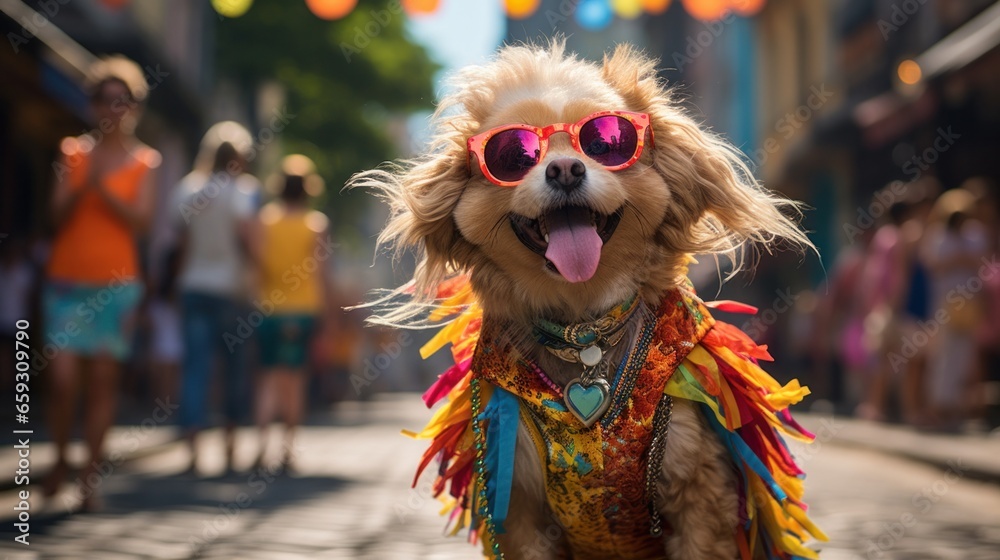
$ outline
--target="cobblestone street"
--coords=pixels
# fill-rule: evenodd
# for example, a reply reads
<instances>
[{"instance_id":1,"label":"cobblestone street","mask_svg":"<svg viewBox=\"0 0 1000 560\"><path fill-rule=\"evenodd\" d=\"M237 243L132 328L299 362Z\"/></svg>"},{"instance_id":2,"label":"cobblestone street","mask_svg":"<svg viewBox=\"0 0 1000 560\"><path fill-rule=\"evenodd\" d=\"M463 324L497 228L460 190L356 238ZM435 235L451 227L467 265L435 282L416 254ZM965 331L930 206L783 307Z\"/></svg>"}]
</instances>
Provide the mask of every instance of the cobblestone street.
<instances>
[{"instance_id":1,"label":"cobblestone street","mask_svg":"<svg viewBox=\"0 0 1000 560\"><path fill-rule=\"evenodd\" d=\"M29 547L12 542L14 533L4 533L0 557L11 559L155 559L216 558L280 560L302 558L426 559L477 558L475 551L461 537L443 538L438 502L428 496L426 479L412 491L408 486L423 444L398 435L401 428L418 428L428 416L415 394L362 404L349 402L331 416L316 419L301 434L295 474L274 477L263 471L221 476L221 457L204 456L203 476L185 475L186 453L178 443L121 467L104 485L105 511L99 514L66 514L64 496L45 507L35 503ZM1000 488L963 478L960 463L952 473L866 450L845 448L823 441L802 459L809 474L807 496L815 520L833 537L821 556L826 560L865 558L994 560L1000 557ZM251 464L256 447L253 431L241 432L242 454L237 466ZM207 434L205 448L220 449L218 433Z\"/></svg>"}]
</instances>

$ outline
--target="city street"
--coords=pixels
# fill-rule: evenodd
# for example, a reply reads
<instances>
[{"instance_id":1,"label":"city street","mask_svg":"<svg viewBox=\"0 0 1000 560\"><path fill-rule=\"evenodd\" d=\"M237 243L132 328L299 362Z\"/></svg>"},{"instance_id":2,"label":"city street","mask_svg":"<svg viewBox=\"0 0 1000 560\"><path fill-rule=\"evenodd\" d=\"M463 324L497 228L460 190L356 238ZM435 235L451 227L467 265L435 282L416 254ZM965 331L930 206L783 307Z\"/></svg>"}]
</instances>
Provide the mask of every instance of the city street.
<instances>
[{"instance_id":1,"label":"city street","mask_svg":"<svg viewBox=\"0 0 1000 560\"><path fill-rule=\"evenodd\" d=\"M817 437L813 445L787 442L805 474L807 514L831 540L806 543L825 560L1000 560L1000 0L0 0L0 189L0 403L0 560L107 560L482 559L468 532L445 535L454 501L432 496L437 464L413 480L428 442L406 438L433 418L417 393L445 372L435 391L448 389L471 369L516 395L588 419L662 396L642 386L648 369L679 372L669 392L705 402L745 439L726 443L745 472L746 493L789 486L762 471L788 460L786 450L751 430L755 409L783 408L800 393L809 395L793 413ZM576 439L552 443L552 467L601 472ZM787 538L772 516L801 511L762 512L744 550ZM544 528L506 558L544 558L554 536ZM651 452L599 477L642 482ZM669 560L718 560L701 540ZM513 351L536 370L527 380L501 361ZM706 450L687 445L668 460L682 466ZM708 302L717 324L690 300L689 286ZM449 452L458 435L443 431L434 451ZM296 442L287 448L278 419L292 423ZM643 492L615 484L641 511ZM708 515L687 507L687 516L710 529ZM577 493L571 476L548 490ZM612 554L595 545L568 558ZM586 504L613 517L629 508ZM267 439L248 423L274 423ZM511 441L490 431L493 451ZM512 418L497 398L488 411ZM205 425L194 451L187 436ZM633 437L627 426L607 447ZM612 518L607 533L629 534ZM461 468L441 473L468 482Z\"/></svg>"},{"instance_id":2,"label":"city street","mask_svg":"<svg viewBox=\"0 0 1000 560\"><path fill-rule=\"evenodd\" d=\"M203 476L185 475L186 453L179 444L165 445L160 452L124 464L104 483L105 511L99 514L66 514L67 497L61 496L32 519L29 547L13 542L14 533L4 532L0 557L11 559L149 558L154 559L217 558L280 560L298 558L441 559L478 557L462 537L447 538L441 535L443 520L437 516L438 502L427 495L428 480L412 491L408 485L423 444L398 435L400 428L418 428L428 415L416 395L386 397L369 403L347 403L328 417L317 417L302 431L295 474L275 477L266 472L248 472L222 477L221 457L203 456ZM865 558L993 560L1000 556L1000 487L963 478L960 463L947 472L871 451L840 447L822 438L818 446L799 454L809 475L807 496L815 520L832 536L822 555L825 560ZM253 431L241 432L242 452L238 466L251 464L256 445ZM221 449L218 433L207 434L204 448Z\"/></svg>"}]
</instances>

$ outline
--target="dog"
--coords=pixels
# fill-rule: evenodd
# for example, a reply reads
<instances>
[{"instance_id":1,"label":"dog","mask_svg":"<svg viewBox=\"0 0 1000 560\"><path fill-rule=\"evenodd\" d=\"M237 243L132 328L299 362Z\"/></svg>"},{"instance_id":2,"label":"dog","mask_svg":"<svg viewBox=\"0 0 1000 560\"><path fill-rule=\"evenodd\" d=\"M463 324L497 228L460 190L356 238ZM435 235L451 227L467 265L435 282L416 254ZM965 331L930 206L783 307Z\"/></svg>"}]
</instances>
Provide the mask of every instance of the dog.
<instances>
[{"instance_id":1,"label":"dog","mask_svg":"<svg viewBox=\"0 0 1000 560\"><path fill-rule=\"evenodd\" d=\"M453 524L471 526L491 557L693 559L816 557L800 543L810 536L824 537L800 512L801 484L796 466L783 464L780 430L808 439L782 410L808 393L795 383L781 387L757 368L756 361L770 357L735 328L714 321L685 278L692 254L725 255L738 270L749 248L772 249L780 244L813 248L795 221L799 205L760 188L736 149L698 124L657 76L656 62L629 46L619 46L598 65L567 53L562 39L549 44L504 46L490 63L459 71L435 115L436 133L427 152L413 161L355 175L349 186L374 189L390 205L390 216L378 242L418 256L413 281L375 301L374 324L409 327L451 315L454 322L433 341L431 351L451 341L456 363L425 396L428 405L449 398L427 429L416 435L434 440L420 468L436 457L441 461L435 489L454 498ZM741 418L725 391L746 402L754 412ZM745 457L746 443L760 452L764 468Z\"/></svg>"}]
</instances>

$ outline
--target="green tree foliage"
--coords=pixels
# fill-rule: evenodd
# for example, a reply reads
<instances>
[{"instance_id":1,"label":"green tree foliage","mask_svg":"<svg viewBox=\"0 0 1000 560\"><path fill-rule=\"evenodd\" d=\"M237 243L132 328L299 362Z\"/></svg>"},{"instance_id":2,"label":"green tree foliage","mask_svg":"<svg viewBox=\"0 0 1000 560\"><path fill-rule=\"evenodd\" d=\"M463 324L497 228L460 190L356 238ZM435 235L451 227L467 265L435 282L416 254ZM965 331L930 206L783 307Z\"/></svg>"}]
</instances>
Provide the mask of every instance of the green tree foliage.
<instances>
[{"instance_id":1,"label":"green tree foliage","mask_svg":"<svg viewBox=\"0 0 1000 560\"><path fill-rule=\"evenodd\" d=\"M238 19L219 19L216 36L217 75L233 80L245 91L252 92L262 82L277 81L287 89L287 110L295 116L282 133L286 149L313 157L329 188L322 205L340 226L355 223L359 207L369 199L360 193L340 195L340 188L351 174L397 156L385 125L388 116L430 107L433 102L432 76L438 68L430 59L425 50L407 37L398 1L362 0L350 15L332 23L312 15L303 0L256 0L248 13Z\"/></svg>"}]
</instances>

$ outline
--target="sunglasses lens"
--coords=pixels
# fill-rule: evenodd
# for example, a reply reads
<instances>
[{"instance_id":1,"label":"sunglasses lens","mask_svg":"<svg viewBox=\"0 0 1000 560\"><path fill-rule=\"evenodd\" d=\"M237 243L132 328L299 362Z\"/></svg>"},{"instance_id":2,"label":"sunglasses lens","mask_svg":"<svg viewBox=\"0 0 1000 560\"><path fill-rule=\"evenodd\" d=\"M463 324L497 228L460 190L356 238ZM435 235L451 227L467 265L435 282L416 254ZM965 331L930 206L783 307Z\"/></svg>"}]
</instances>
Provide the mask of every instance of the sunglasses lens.
<instances>
[{"instance_id":1,"label":"sunglasses lens","mask_svg":"<svg viewBox=\"0 0 1000 560\"><path fill-rule=\"evenodd\" d=\"M487 142L484 149L484 155L486 167L495 178L501 181L510 182L520 181L538 162L540 155L540 137L532 131L519 129L512 129L500 132L490 138Z\"/></svg>"},{"instance_id":2,"label":"sunglasses lens","mask_svg":"<svg viewBox=\"0 0 1000 560\"><path fill-rule=\"evenodd\" d=\"M589 121L580 128L579 139L582 150L585 154L606 167L613 167L621 165L628 161L635 155L638 144L637 132L634 124L625 118L617 116L602 116Z\"/></svg>"}]
</instances>

